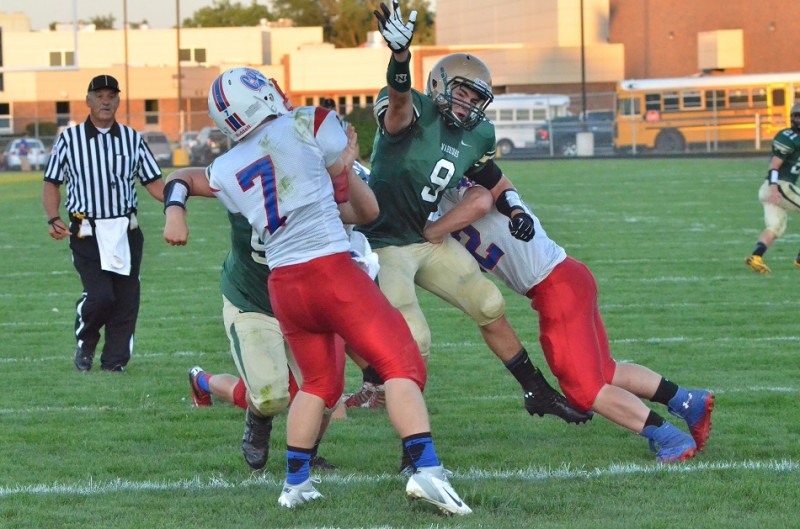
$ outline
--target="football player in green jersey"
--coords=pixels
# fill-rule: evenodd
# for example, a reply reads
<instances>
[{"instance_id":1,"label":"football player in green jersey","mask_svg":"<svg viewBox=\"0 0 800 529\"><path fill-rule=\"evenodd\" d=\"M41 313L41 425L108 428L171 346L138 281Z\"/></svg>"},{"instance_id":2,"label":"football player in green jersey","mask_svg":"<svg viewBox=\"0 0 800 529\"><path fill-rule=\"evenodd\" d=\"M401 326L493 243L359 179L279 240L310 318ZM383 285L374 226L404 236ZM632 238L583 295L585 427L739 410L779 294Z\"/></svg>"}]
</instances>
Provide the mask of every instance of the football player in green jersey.
<instances>
[{"instance_id":1,"label":"football player in green jersey","mask_svg":"<svg viewBox=\"0 0 800 529\"><path fill-rule=\"evenodd\" d=\"M518 239L528 241L534 236L533 219L517 192L493 160L496 148L494 126L484 118L484 110L493 99L491 75L485 64L474 55L461 53L447 55L436 64L430 73L425 94L411 89L409 46L413 36L414 23L403 23L397 0L393 0L393 13L384 5L374 12L382 35L392 52L387 72L387 83L378 96L374 109L379 128L372 153L370 184L378 200L380 214L374 222L357 228L366 235L381 264L378 278L381 289L392 304L402 312L423 355L427 360L431 344L431 334L416 297L415 283L468 314L477 323L485 342L521 384L526 409L532 415L553 414L570 423L585 422L591 417L572 408L563 396L553 389L534 365L505 316L504 298L496 285L483 276L477 264L463 247L450 238L437 245L426 241L422 234L429 215L436 210L443 191L456 186L463 175L491 190L498 211L509 217L509 230Z\"/></svg>"},{"instance_id":2,"label":"football player in green jersey","mask_svg":"<svg viewBox=\"0 0 800 529\"><path fill-rule=\"evenodd\" d=\"M786 229L788 212L800 212L800 190L795 186L800 172L800 102L796 102L792 107L790 115L791 127L781 130L774 138L772 144L772 155L770 159L767 177L759 189L758 198L764 209L765 228L760 235L754 250L745 260L748 267L759 274L769 274L772 270L763 262L763 256L774 241L783 235ZM794 259L794 265L800 268L800 254Z\"/></svg>"}]
</instances>

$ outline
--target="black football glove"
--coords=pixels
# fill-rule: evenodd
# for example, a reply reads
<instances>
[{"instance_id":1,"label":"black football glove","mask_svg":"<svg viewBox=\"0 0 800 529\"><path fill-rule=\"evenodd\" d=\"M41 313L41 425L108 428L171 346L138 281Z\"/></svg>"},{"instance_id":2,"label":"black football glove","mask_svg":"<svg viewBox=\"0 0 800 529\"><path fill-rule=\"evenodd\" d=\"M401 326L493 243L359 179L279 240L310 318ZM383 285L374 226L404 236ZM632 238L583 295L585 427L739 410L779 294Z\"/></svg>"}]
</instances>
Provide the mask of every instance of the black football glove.
<instances>
[{"instance_id":1,"label":"black football glove","mask_svg":"<svg viewBox=\"0 0 800 529\"><path fill-rule=\"evenodd\" d=\"M405 50L410 46L415 28L415 24L417 16L417 11L415 10L410 13L407 24L403 22L398 0L392 0L393 12L390 12L387 6L383 3L380 4L380 10L374 10L374 14L377 19L380 33L386 41L393 52L401 52Z\"/></svg>"},{"instance_id":2,"label":"black football glove","mask_svg":"<svg viewBox=\"0 0 800 529\"><path fill-rule=\"evenodd\" d=\"M516 238L525 242L531 241L535 233L533 218L529 214L522 212L513 217L509 222L509 229L511 234Z\"/></svg>"}]
</instances>

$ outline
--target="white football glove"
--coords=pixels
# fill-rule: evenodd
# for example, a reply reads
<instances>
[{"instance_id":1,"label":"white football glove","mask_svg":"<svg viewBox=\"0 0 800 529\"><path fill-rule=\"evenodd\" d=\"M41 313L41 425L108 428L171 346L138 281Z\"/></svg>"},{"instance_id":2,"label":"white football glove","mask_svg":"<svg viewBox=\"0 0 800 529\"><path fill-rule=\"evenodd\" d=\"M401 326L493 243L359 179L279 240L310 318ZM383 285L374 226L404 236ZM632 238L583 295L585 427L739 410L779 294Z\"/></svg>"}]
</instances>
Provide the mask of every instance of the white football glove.
<instances>
[{"instance_id":1,"label":"white football glove","mask_svg":"<svg viewBox=\"0 0 800 529\"><path fill-rule=\"evenodd\" d=\"M392 0L393 13L390 12L387 6L383 3L380 4L380 10L374 10L374 14L378 21L379 30L393 52L401 52L405 50L410 46L413 36L417 14L416 9L409 14L408 22L403 22L398 0Z\"/></svg>"}]
</instances>

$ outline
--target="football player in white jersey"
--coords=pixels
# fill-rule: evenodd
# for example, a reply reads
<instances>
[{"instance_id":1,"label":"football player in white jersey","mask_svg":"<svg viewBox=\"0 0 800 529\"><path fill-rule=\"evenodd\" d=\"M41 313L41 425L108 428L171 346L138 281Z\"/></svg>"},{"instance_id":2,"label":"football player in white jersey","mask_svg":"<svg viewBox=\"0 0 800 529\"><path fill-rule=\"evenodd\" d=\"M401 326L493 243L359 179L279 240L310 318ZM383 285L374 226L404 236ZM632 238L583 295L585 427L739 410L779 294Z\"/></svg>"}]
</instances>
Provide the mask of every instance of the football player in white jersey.
<instances>
[{"instance_id":1,"label":"football player in white jersey","mask_svg":"<svg viewBox=\"0 0 800 529\"><path fill-rule=\"evenodd\" d=\"M293 109L275 82L249 67L226 70L213 82L209 95L209 116L237 144L207 168L208 180L199 177L197 170L178 170L172 176L186 185L174 188L165 202L169 223L172 209L182 208L187 195L216 196L230 212L243 214L264 241L265 256L272 270L267 284L273 309L302 374L303 384L292 402L287 419L287 478L278 502L289 509L321 497L309 478L309 460L325 410L334 408L344 387L344 350L336 344L339 335L384 378L388 413L417 469L406 484L406 492L452 514L468 514L472 511L452 488L435 449L422 390L426 380L425 364L403 317L389 303L374 283L351 258L348 239L343 223L364 223L363 197L350 195L349 185L359 178L339 157L348 140L335 113L315 106ZM176 215L177 222L185 222L183 215Z\"/></svg>"},{"instance_id":2,"label":"football player in white jersey","mask_svg":"<svg viewBox=\"0 0 800 529\"><path fill-rule=\"evenodd\" d=\"M540 343L549 366L570 403L580 410L591 410L624 427L647 438L659 461L678 461L691 457L706 444L710 432L714 395L708 391L680 387L645 367L629 363L616 363L610 353L609 343L597 302L597 285L591 272L586 265L567 255L564 249L548 237L539 220L529 208L525 206L534 221L534 238L525 244L510 235L507 228L508 219L493 207L491 194L483 188L464 181L461 187L446 192L440 205L440 217L427 225L424 234L430 242L441 242L449 233L470 252L484 270L499 279L515 292L530 299L532 308L539 314ZM666 405L669 412L685 420L692 435L686 434L647 407L640 398Z\"/></svg>"}]
</instances>

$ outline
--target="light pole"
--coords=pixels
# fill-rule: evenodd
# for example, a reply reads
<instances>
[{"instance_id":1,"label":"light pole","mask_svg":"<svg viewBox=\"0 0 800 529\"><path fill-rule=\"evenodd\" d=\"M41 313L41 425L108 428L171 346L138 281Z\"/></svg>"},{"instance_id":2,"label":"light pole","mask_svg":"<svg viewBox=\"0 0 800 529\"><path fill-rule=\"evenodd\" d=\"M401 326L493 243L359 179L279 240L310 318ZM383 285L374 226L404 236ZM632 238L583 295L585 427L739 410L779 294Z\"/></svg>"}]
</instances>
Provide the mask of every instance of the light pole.
<instances>
[{"instance_id":1,"label":"light pole","mask_svg":"<svg viewBox=\"0 0 800 529\"><path fill-rule=\"evenodd\" d=\"M185 130L184 123L184 118L182 104L182 81L180 47L180 29L181 25L180 14L180 0L176 0L175 4L176 8L176 27L177 79L177 102L179 125L179 130L182 135Z\"/></svg>"},{"instance_id":2,"label":"light pole","mask_svg":"<svg viewBox=\"0 0 800 529\"><path fill-rule=\"evenodd\" d=\"M584 132L586 128L586 85L585 62L585 53L584 30L584 0L580 0L580 20L581 42L581 81L582 103L581 121L583 125Z\"/></svg>"},{"instance_id":3,"label":"light pole","mask_svg":"<svg viewBox=\"0 0 800 529\"><path fill-rule=\"evenodd\" d=\"M125 87L125 99L126 119L126 123L130 123L130 109L129 100L130 96L128 80L129 80L128 71L128 64L129 60L128 51L128 29L127 6L127 0L123 0L123 23L124 45L124 55L125 81L124 79Z\"/></svg>"}]
</instances>

